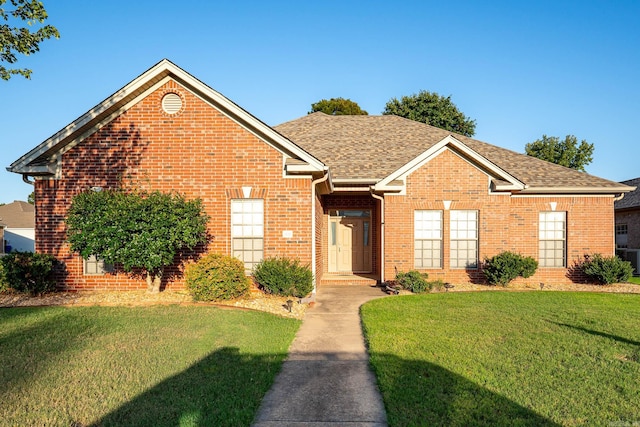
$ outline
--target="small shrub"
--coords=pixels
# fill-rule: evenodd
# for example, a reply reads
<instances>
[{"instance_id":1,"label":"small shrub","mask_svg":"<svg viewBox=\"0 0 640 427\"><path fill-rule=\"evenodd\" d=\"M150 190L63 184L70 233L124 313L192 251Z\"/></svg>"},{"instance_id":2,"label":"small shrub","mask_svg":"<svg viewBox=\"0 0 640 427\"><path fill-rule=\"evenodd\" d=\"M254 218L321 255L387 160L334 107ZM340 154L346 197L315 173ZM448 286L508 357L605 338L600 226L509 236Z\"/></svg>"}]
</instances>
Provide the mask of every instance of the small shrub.
<instances>
[{"instance_id":1,"label":"small shrub","mask_svg":"<svg viewBox=\"0 0 640 427\"><path fill-rule=\"evenodd\" d=\"M0 294L6 292L9 288L5 275L4 271L4 267L2 262L0 262Z\"/></svg>"},{"instance_id":2,"label":"small shrub","mask_svg":"<svg viewBox=\"0 0 640 427\"><path fill-rule=\"evenodd\" d=\"M201 258L195 263L188 266L185 272L185 279L187 288L196 301L207 301L226 300L239 297L247 293L250 287L250 282L248 277L246 276L243 262L236 258L230 256L218 254L210 254Z\"/></svg>"},{"instance_id":3,"label":"small shrub","mask_svg":"<svg viewBox=\"0 0 640 427\"><path fill-rule=\"evenodd\" d=\"M411 270L407 272L398 272L396 275L396 280L402 287L402 288L410 291L414 293L422 293L431 291L433 284L427 281L428 275L427 273L421 273L415 270Z\"/></svg>"},{"instance_id":4,"label":"small shrub","mask_svg":"<svg viewBox=\"0 0 640 427\"><path fill-rule=\"evenodd\" d=\"M581 266L581 268L585 275L595 282L607 285L613 283L626 282L631 276L633 272L633 268L630 262L621 260L618 256L604 257L600 254L595 254L591 256L586 255L584 261Z\"/></svg>"},{"instance_id":5,"label":"small shrub","mask_svg":"<svg viewBox=\"0 0 640 427\"><path fill-rule=\"evenodd\" d=\"M531 257L526 257L509 251L505 251L490 258L485 260L483 271L488 282L493 285L507 286L513 280L519 276L526 278L531 277L536 271L539 263Z\"/></svg>"},{"instance_id":6,"label":"small shrub","mask_svg":"<svg viewBox=\"0 0 640 427\"><path fill-rule=\"evenodd\" d=\"M57 260L52 255L48 254L25 252L11 252L0 259L3 269L3 275L7 285L16 291L38 295L55 290L54 269L57 264Z\"/></svg>"},{"instance_id":7,"label":"small shrub","mask_svg":"<svg viewBox=\"0 0 640 427\"><path fill-rule=\"evenodd\" d=\"M429 283L430 289L433 290L439 291L443 289L445 284L442 280L438 279L439 280L431 281Z\"/></svg>"},{"instance_id":8,"label":"small shrub","mask_svg":"<svg viewBox=\"0 0 640 427\"><path fill-rule=\"evenodd\" d=\"M308 266L301 266L298 260L292 260L285 258L274 257L263 259L254 269L253 275L256 281L267 293L284 296L292 296L300 298L307 296L313 289L313 278L312 273Z\"/></svg>"}]
</instances>

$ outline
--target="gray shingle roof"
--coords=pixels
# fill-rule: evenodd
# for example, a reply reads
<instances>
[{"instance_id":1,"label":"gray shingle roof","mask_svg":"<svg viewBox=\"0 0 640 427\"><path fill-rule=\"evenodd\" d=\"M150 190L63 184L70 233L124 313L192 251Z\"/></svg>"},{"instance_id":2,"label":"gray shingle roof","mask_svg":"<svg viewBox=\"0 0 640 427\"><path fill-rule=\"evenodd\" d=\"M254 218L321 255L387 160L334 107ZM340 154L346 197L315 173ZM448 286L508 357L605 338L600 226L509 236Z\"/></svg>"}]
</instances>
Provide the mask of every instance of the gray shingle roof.
<instances>
[{"instance_id":1,"label":"gray shingle roof","mask_svg":"<svg viewBox=\"0 0 640 427\"><path fill-rule=\"evenodd\" d=\"M615 202L615 209L625 209L636 208L640 207L640 178L637 178L625 181L622 181L621 184L631 186L635 186L636 190L626 193L622 199Z\"/></svg>"},{"instance_id":2,"label":"gray shingle roof","mask_svg":"<svg viewBox=\"0 0 640 427\"><path fill-rule=\"evenodd\" d=\"M13 201L15 202L0 206L0 223L4 225L8 228L34 228L35 224L35 210L34 206L26 202L20 201Z\"/></svg>"},{"instance_id":3,"label":"gray shingle roof","mask_svg":"<svg viewBox=\"0 0 640 427\"><path fill-rule=\"evenodd\" d=\"M573 189L586 191L596 189L618 191L626 187L618 183L554 164L428 125L392 115L372 116L333 116L318 112L275 126L276 130L331 168L333 179L383 179L448 136L452 136L532 189Z\"/></svg>"}]
</instances>

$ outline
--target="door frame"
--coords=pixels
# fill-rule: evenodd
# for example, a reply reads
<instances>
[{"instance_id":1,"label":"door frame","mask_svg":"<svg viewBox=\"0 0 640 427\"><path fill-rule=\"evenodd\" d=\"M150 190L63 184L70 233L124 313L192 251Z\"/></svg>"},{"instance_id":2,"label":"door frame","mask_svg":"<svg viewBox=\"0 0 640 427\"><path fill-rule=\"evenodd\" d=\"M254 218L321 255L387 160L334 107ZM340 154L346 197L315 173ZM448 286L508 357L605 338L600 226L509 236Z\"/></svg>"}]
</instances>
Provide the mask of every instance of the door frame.
<instances>
[{"instance_id":1,"label":"door frame","mask_svg":"<svg viewBox=\"0 0 640 427\"><path fill-rule=\"evenodd\" d=\"M328 256L327 269L328 273L347 273L352 274L356 273L367 274L373 272L373 249L372 240L373 234L372 213L372 209L332 209L328 215L328 232L326 241L328 245L327 256ZM362 254L364 264L369 266L369 269L358 270L354 270L353 267L348 270L338 270L339 263L338 258L339 254L337 250L339 246L339 238L338 225L344 218L361 219L363 224L363 239L367 244L362 244ZM361 212L369 214L367 215L358 216L352 215L339 215L345 212ZM333 223L337 224L335 230L331 227ZM364 227L365 222L368 222L368 227ZM365 230L368 236L364 236ZM352 244L351 250L354 248ZM338 214L331 214L334 212ZM335 245L333 243L335 238Z\"/></svg>"}]
</instances>

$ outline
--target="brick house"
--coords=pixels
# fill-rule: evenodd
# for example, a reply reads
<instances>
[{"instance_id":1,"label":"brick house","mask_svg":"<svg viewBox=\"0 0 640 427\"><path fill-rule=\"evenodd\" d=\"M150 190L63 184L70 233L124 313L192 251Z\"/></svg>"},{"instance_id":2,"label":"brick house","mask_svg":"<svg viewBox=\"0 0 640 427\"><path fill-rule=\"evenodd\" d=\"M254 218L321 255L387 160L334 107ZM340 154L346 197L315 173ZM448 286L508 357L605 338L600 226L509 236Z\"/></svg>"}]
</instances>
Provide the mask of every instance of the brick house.
<instances>
[{"instance_id":1,"label":"brick house","mask_svg":"<svg viewBox=\"0 0 640 427\"><path fill-rule=\"evenodd\" d=\"M179 192L190 198L201 198L210 217L208 251L231 254L243 260L249 269L263 257L286 256L310 265L319 286L331 283L370 283L394 278L396 270L416 269L450 282L482 280L481 261L506 249L535 257L541 264L532 280L564 282L579 279L570 267L586 253L614 254L614 199L630 191L632 187L581 173L450 132L394 116L330 116L317 112L272 128L169 61L163 60L13 163L8 169L34 180L36 199L36 251L51 253L66 264L66 273L60 287L67 289L144 289L145 281L120 273L105 273L99 259L84 260L69 251L65 238L64 216L74 195L95 187L114 188L126 182L139 188ZM179 262L163 284L169 289L184 286Z\"/></svg>"},{"instance_id":2,"label":"brick house","mask_svg":"<svg viewBox=\"0 0 640 427\"><path fill-rule=\"evenodd\" d=\"M615 211L615 231L616 253L623 259L630 261L635 269L634 274L640 274L640 190L637 189L640 184L640 178L636 178L630 180L624 181L620 184L636 187L636 189L626 194L624 198L615 201L614 207Z\"/></svg>"}]
</instances>

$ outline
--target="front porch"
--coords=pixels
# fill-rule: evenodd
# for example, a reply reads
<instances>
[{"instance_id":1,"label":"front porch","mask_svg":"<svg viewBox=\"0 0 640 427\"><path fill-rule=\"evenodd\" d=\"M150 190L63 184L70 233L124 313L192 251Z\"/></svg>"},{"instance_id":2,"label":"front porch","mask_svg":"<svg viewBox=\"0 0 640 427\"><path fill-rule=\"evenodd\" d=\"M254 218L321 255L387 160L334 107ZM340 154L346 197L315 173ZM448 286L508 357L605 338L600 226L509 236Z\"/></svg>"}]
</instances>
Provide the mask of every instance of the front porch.
<instances>
[{"instance_id":1,"label":"front porch","mask_svg":"<svg viewBox=\"0 0 640 427\"><path fill-rule=\"evenodd\" d=\"M318 223L318 251L321 255L321 264L318 269L320 273L317 282L318 287L326 286L357 285L376 285L380 280L381 226L379 201L375 199L368 193L362 191L349 194L328 194L322 196L321 201L323 213L321 223Z\"/></svg>"}]
</instances>

